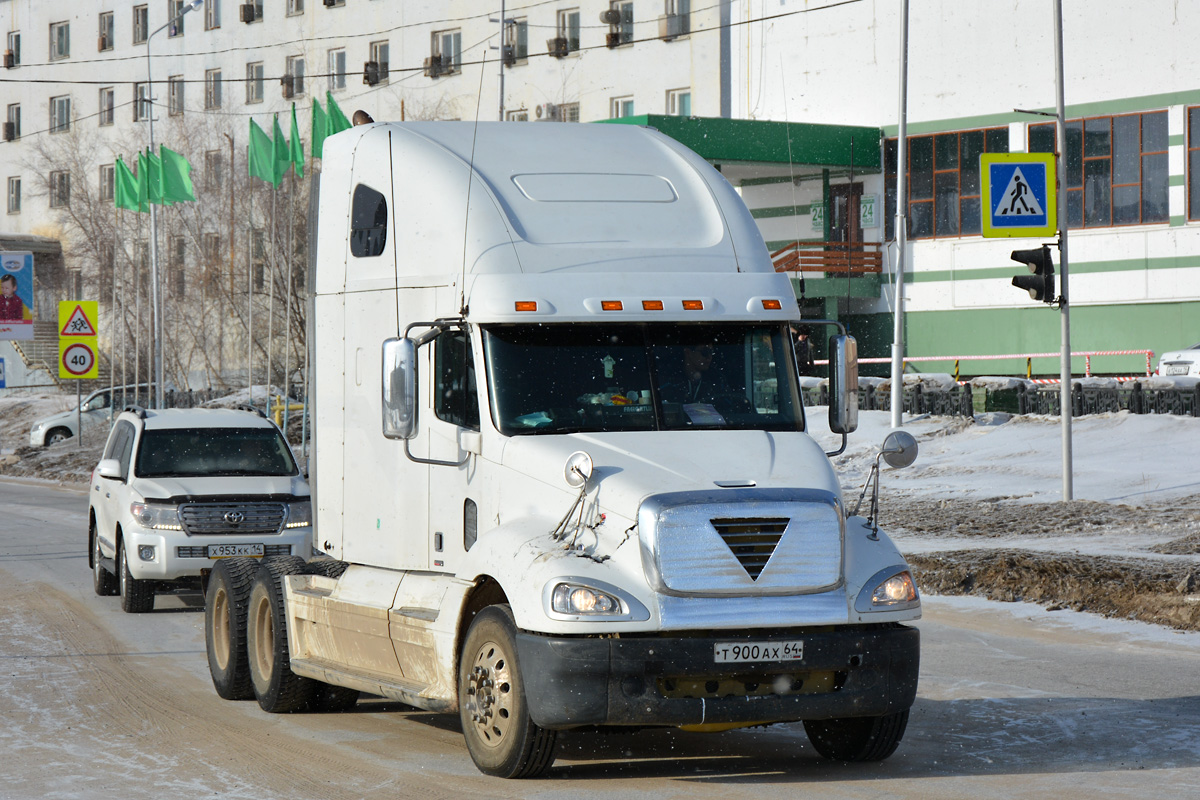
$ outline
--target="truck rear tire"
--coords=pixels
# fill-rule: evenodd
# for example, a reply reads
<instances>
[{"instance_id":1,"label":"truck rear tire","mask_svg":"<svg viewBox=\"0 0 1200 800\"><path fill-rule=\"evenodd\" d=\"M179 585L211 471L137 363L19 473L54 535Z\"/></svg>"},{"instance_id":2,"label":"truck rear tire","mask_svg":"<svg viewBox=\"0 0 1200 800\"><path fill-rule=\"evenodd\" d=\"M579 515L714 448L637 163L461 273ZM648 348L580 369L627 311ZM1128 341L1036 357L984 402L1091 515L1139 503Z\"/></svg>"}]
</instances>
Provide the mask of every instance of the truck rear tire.
<instances>
[{"instance_id":1,"label":"truck rear tire","mask_svg":"<svg viewBox=\"0 0 1200 800\"><path fill-rule=\"evenodd\" d=\"M218 695L226 700L245 700L255 697L249 673L246 640L247 612L250 591L257 563L244 557L220 560L209 577L205 599L205 631L207 658L214 686Z\"/></svg>"},{"instance_id":2,"label":"truck rear tire","mask_svg":"<svg viewBox=\"0 0 1200 800\"><path fill-rule=\"evenodd\" d=\"M905 732L909 716L909 709L886 716L805 721L803 725L811 743L820 755L829 760L855 762L882 761L891 755L897 748Z\"/></svg>"},{"instance_id":3,"label":"truck rear tire","mask_svg":"<svg viewBox=\"0 0 1200 800\"><path fill-rule=\"evenodd\" d=\"M460 717L467 748L477 768L485 774L505 778L537 777L547 770L553 762L556 731L540 728L529 716L524 684L516 649L516 627L510 608L505 605L488 607L477 615L469 628L460 657L458 687Z\"/></svg>"},{"instance_id":4,"label":"truck rear tire","mask_svg":"<svg viewBox=\"0 0 1200 800\"><path fill-rule=\"evenodd\" d=\"M269 713L287 713L307 708L313 696L316 682L291 672L286 624L286 612L283 593L283 576L300 573L305 565L300 557L279 557L265 560L256 570L250 591L247 615L247 651L250 676L254 694L261 708Z\"/></svg>"},{"instance_id":5,"label":"truck rear tire","mask_svg":"<svg viewBox=\"0 0 1200 800\"><path fill-rule=\"evenodd\" d=\"M119 590L122 608L126 613L147 613L153 611L155 592L154 585L152 581L134 579L129 571L125 541L119 541L115 552L119 583Z\"/></svg>"},{"instance_id":6,"label":"truck rear tire","mask_svg":"<svg viewBox=\"0 0 1200 800\"><path fill-rule=\"evenodd\" d=\"M89 526L89 534L93 574L94 592L100 596L115 596L119 590L117 577L106 570L102 564L102 556L94 521Z\"/></svg>"}]
</instances>

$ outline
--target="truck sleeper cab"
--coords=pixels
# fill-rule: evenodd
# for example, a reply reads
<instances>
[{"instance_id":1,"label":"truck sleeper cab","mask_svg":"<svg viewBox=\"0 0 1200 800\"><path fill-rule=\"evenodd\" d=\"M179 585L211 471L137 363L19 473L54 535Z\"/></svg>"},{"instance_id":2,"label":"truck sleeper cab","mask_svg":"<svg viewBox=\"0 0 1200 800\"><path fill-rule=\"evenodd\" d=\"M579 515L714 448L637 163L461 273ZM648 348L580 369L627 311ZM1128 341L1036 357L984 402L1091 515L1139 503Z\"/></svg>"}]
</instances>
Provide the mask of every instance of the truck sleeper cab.
<instances>
[{"instance_id":1,"label":"truck sleeper cab","mask_svg":"<svg viewBox=\"0 0 1200 800\"><path fill-rule=\"evenodd\" d=\"M328 139L320 190L312 313L317 378L314 464L315 546L329 556L304 567L267 561L251 577L235 562L214 573L206 616L210 641L219 629L245 630L248 682L267 711L299 709L332 686L393 697L426 709L460 713L469 752L481 771L510 778L540 774L552 763L555 731L580 726L681 726L702 730L802 720L817 751L838 759L884 759L901 741L917 681L919 601L907 564L886 535L846 510L830 460L806 431L790 327L800 319L789 281L774 272L749 212L718 173L688 150L653 131L623 126L507 126L413 123L364 125ZM835 337L834 431L853 431L856 393L852 339ZM213 602L213 584L251 596L246 619ZM239 677L235 634L230 656L213 670L219 692ZM621 171L594 171L591 163L621 163Z\"/></svg>"}]
</instances>

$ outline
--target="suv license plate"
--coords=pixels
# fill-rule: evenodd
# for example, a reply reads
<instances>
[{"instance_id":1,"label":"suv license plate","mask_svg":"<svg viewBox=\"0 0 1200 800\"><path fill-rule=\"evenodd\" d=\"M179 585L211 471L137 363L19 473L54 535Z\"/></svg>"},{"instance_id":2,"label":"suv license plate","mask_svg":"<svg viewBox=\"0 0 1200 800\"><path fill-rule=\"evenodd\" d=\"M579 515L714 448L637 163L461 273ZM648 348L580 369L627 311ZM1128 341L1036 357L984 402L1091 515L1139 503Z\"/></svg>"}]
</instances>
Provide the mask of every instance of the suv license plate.
<instances>
[{"instance_id":1,"label":"suv license plate","mask_svg":"<svg viewBox=\"0 0 1200 800\"><path fill-rule=\"evenodd\" d=\"M719 642L714 644L714 663L754 663L758 662L800 660L803 658L803 640L793 640L791 641L763 642L759 643L749 642Z\"/></svg>"},{"instance_id":2,"label":"suv license plate","mask_svg":"<svg viewBox=\"0 0 1200 800\"><path fill-rule=\"evenodd\" d=\"M260 543L254 544L227 544L209 545L207 551L208 557L212 559L219 559L233 557L262 557L264 553L264 545Z\"/></svg>"}]
</instances>

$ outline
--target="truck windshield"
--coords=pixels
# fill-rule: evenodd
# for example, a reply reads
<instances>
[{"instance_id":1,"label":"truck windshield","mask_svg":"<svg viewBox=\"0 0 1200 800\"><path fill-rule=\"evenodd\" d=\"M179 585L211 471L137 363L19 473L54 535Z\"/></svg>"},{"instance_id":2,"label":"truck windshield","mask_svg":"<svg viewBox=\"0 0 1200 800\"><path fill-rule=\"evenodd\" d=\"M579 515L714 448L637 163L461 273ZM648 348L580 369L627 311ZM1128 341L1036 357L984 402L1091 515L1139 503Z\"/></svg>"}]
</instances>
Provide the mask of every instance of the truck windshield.
<instances>
[{"instance_id":1,"label":"truck windshield","mask_svg":"<svg viewBox=\"0 0 1200 800\"><path fill-rule=\"evenodd\" d=\"M485 350L493 419L499 431L507 435L578 432L703 429L802 430L804 425L792 348L786 326L763 324L575 324L559 325L491 326L485 329Z\"/></svg>"},{"instance_id":2,"label":"truck windshield","mask_svg":"<svg viewBox=\"0 0 1200 800\"><path fill-rule=\"evenodd\" d=\"M141 439L135 469L136 474L141 477L287 476L296 474L297 469L288 446L278 431L272 428L211 428L145 430Z\"/></svg>"}]
</instances>

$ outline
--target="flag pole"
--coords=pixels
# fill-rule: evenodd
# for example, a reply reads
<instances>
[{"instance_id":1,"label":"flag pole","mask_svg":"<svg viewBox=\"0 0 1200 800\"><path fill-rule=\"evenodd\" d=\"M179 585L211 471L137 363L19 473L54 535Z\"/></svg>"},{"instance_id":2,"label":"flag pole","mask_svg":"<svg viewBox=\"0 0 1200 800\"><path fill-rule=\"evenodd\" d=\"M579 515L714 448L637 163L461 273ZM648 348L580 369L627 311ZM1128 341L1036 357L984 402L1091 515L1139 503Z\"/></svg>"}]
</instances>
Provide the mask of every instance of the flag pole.
<instances>
[{"instance_id":1,"label":"flag pole","mask_svg":"<svg viewBox=\"0 0 1200 800\"><path fill-rule=\"evenodd\" d=\"M274 310L275 276L277 260L277 220L276 215L278 186L272 184L271 227L271 261L268 314L268 328L266 352L267 356L266 389L266 398L264 402L264 411L269 417L270 409L270 396L272 376L273 346L273 324Z\"/></svg>"}]
</instances>

